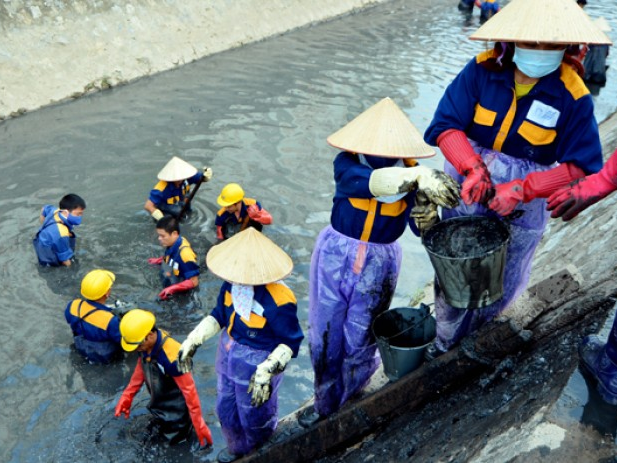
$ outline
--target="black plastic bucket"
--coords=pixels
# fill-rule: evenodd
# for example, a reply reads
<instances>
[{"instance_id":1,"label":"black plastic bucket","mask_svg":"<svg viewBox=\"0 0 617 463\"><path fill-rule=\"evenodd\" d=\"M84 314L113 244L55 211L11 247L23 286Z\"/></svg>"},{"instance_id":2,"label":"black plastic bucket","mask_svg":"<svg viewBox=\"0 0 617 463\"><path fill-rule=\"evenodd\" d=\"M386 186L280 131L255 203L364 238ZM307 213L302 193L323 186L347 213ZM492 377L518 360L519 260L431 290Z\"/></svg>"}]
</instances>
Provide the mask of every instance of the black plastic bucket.
<instances>
[{"instance_id":1,"label":"black plastic bucket","mask_svg":"<svg viewBox=\"0 0 617 463\"><path fill-rule=\"evenodd\" d=\"M482 308L500 299L503 294L503 280L507 246L510 234L507 226L499 218L479 216L462 216L443 220L429 229L423 237L423 243L428 253L446 301L453 307L467 309Z\"/></svg>"},{"instance_id":2,"label":"black plastic bucket","mask_svg":"<svg viewBox=\"0 0 617 463\"><path fill-rule=\"evenodd\" d=\"M436 337L436 322L426 305L421 304L420 308L408 307L394 308L386 311L377 316L373 322L372 329L375 336L386 376L392 381L396 380L419 367L423 361L425 348Z\"/></svg>"}]
</instances>

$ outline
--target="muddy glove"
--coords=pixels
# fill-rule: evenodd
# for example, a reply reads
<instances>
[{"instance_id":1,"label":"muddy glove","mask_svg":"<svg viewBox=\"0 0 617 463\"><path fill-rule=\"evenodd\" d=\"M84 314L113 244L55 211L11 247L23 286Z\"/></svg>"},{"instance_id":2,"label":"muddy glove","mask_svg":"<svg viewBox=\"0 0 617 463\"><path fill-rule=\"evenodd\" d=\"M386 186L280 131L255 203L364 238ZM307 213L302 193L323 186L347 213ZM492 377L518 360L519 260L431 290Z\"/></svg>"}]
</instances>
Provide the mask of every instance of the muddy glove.
<instances>
[{"instance_id":1,"label":"muddy glove","mask_svg":"<svg viewBox=\"0 0 617 463\"><path fill-rule=\"evenodd\" d=\"M437 144L446 158L461 175L466 176L462 184L461 197L464 203L469 205L475 202L480 203L484 203L493 195L493 185L490 178L490 174L482 159L473 149L466 135L462 130L450 129L442 133L437 139Z\"/></svg>"},{"instance_id":2,"label":"muddy glove","mask_svg":"<svg viewBox=\"0 0 617 463\"><path fill-rule=\"evenodd\" d=\"M249 386L247 392L252 394L251 401L252 406L259 407L269 400L271 393L271 380L273 376L282 372L292 357L293 353L290 347L284 344L279 344L262 363L258 365L255 372L250 379Z\"/></svg>"},{"instance_id":3,"label":"muddy glove","mask_svg":"<svg viewBox=\"0 0 617 463\"><path fill-rule=\"evenodd\" d=\"M602 169L597 173L571 182L568 187L563 188L552 194L548 199L548 210L553 211L550 216L554 218L562 217L565 222L575 217L584 210L604 198L617 189L617 151L615 151L608 160Z\"/></svg>"},{"instance_id":4,"label":"muddy glove","mask_svg":"<svg viewBox=\"0 0 617 463\"><path fill-rule=\"evenodd\" d=\"M209 167L204 167L203 170L202 182L207 182L212 179L213 173L213 172L211 168Z\"/></svg>"},{"instance_id":5,"label":"muddy glove","mask_svg":"<svg viewBox=\"0 0 617 463\"><path fill-rule=\"evenodd\" d=\"M204 420L202 414L201 405L194 381L193 377L190 373L186 373L179 376L172 377L183 394L189 413L192 423L201 446L212 445L213 442L210 430Z\"/></svg>"},{"instance_id":6,"label":"muddy glove","mask_svg":"<svg viewBox=\"0 0 617 463\"><path fill-rule=\"evenodd\" d=\"M189 334L186 339L182 344L179 352L178 361L179 370L185 373L191 370L192 362L192 358L197 348L203 344L203 342L217 334L221 328L217 320L213 316L209 315L202 319L202 320Z\"/></svg>"},{"instance_id":7,"label":"muddy glove","mask_svg":"<svg viewBox=\"0 0 617 463\"><path fill-rule=\"evenodd\" d=\"M153 265L161 265L163 261L164 258L162 257L157 257L155 258L148 258L147 260L148 264Z\"/></svg>"},{"instance_id":8,"label":"muddy glove","mask_svg":"<svg viewBox=\"0 0 617 463\"><path fill-rule=\"evenodd\" d=\"M156 221L157 221L164 217L164 215L159 209L155 209L151 214L151 217Z\"/></svg>"},{"instance_id":9,"label":"muddy glove","mask_svg":"<svg viewBox=\"0 0 617 463\"><path fill-rule=\"evenodd\" d=\"M255 203L247 208L247 212L250 219L264 225L268 225L272 223L272 217L269 212L262 208L260 209Z\"/></svg>"},{"instance_id":10,"label":"muddy glove","mask_svg":"<svg viewBox=\"0 0 617 463\"><path fill-rule=\"evenodd\" d=\"M388 167L374 170L369 179L369 191L375 196L389 196L408 192L415 189L423 191L429 200L444 207L452 208L458 204L459 196L459 188L457 183L448 175L440 171L422 166L416 166L412 167Z\"/></svg>"},{"instance_id":11,"label":"muddy glove","mask_svg":"<svg viewBox=\"0 0 617 463\"><path fill-rule=\"evenodd\" d=\"M495 195L488 203L488 207L503 216L509 215L521 202L526 203L538 198L545 198L557 189L585 175L583 171L572 163L564 163L555 168L546 171L534 172L529 174L523 179L516 179L507 183L501 184L495 186Z\"/></svg>"},{"instance_id":12,"label":"muddy glove","mask_svg":"<svg viewBox=\"0 0 617 463\"><path fill-rule=\"evenodd\" d=\"M166 300L172 295L179 292L184 292L194 288L195 286L192 280L188 279L179 283L169 286L165 288L159 293L158 297L162 300Z\"/></svg>"},{"instance_id":13,"label":"muddy glove","mask_svg":"<svg viewBox=\"0 0 617 463\"><path fill-rule=\"evenodd\" d=\"M132 403L134 397L141 388L145 380L144 374L140 357L136 366L129 383L123 392L115 408L115 416L118 417L124 414L126 419L128 419L130 415L130 411Z\"/></svg>"},{"instance_id":14,"label":"muddy glove","mask_svg":"<svg viewBox=\"0 0 617 463\"><path fill-rule=\"evenodd\" d=\"M429 201L424 192L418 191L416 195L414 206L411 211L411 215L421 236L430 228L439 221L439 218L437 210L437 205Z\"/></svg>"}]
</instances>

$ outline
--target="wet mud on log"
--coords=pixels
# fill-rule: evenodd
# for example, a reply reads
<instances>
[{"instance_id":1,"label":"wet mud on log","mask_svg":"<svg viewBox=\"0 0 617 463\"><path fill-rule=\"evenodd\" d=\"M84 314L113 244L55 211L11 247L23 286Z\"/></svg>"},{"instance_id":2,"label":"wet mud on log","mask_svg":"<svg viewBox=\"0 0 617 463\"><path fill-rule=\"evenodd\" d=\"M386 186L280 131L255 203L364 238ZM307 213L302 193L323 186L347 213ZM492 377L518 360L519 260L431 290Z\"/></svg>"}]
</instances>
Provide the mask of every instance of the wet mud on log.
<instances>
[{"instance_id":1,"label":"wet mud on log","mask_svg":"<svg viewBox=\"0 0 617 463\"><path fill-rule=\"evenodd\" d=\"M393 383L389 383L374 393L348 404L335 414L307 429L299 428L293 415L283 419L279 430L271 442L241 460L253 462L280 461L314 461L352 446L370 434L378 433L381 428L404 413L408 416L422 406L459 389L462 385L475 383L484 375L487 385L513 366L512 357L531 352L573 330L588 326L591 320L604 315L613 304L611 286L607 284L581 289L575 272L563 271L530 288L516 305L501 317L486 325L463 341L460 346L446 353ZM549 303L542 298L549 293L557 299ZM570 374L576 364L571 362Z\"/></svg>"}]
</instances>

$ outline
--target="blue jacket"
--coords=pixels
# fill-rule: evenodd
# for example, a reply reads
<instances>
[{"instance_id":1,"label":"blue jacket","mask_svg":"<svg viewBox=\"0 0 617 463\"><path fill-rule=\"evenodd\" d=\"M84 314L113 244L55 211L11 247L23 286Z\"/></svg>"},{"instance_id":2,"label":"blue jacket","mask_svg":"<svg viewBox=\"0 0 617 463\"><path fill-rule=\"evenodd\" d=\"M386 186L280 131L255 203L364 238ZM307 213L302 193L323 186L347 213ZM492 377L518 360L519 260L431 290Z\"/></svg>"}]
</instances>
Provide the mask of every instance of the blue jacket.
<instances>
[{"instance_id":1,"label":"blue jacket","mask_svg":"<svg viewBox=\"0 0 617 463\"><path fill-rule=\"evenodd\" d=\"M410 211L414 204L415 192L411 192L395 202L387 203L378 201L369 190L369 178L373 171L373 167L377 168L394 166L399 159L378 158L374 156L365 156L371 166L362 164L357 155L346 152L340 152L334 160L334 173L336 188L331 216L331 223L333 228L346 236L363 241L375 243L391 243L397 240L404 232L407 225L417 234L417 230L413 221L410 217Z\"/></svg>"},{"instance_id":2,"label":"blue jacket","mask_svg":"<svg viewBox=\"0 0 617 463\"><path fill-rule=\"evenodd\" d=\"M176 281L183 281L192 277L200 275L200 270L196 260L196 254L192 249L188 240L180 235L173 245L165 249L165 252L162 267L162 271L169 267L169 271L174 275L163 275L163 279L170 279Z\"/></svg>"},{"instance_id":3,"label":"blue jacket","mask_svg":"<svg viewBox=\"0 0 617 463\"><path fill-rule=\"evenodd\" d=\"M252 205L256 205L260 211L262 208L261 204L254 199L245 197L241 202L241 207L239 217L234 213L227 212L224 207L220 208L215 219L215 226L224 226L229 220L233 223L242 223L247 216L248 218L248 213L247 208Z\"/></svg>"},{"instance_id":4,"label":"blue jacket","mask_svg":"<svg viewBox=\"0 0 617 463\"><path fill-rule=\"evenodd\" d=\"M458 129L464 131L468 137L484 147L502 152L513 157L531 160L542 165L571 162L588 173L598 172L602 165L602 154L597 123L594 116L592 98L584 83L572 68L564 64L554 72L540 79L528 94L517 100L514 95L514 68L498 72L489 71L480 64L495 55L491 50L480 54L469 62L447 88L438 106L433 119L424 136L425 141L431 145L436 145L437 137L447 129Z\"/></svg>"},{"instance_id":5,"label":"blue jacket","mask_svg":"<svg viewBox=\"0 0 617 463\"><path fill-rule=\"evenodd\" d=\"M239 343L261 350L272 351L280 344L285 344L292 349L295 358L304 336L298 320L297 313L296 299L292 291L282 283L272 283L265 285L254 286L254 300L259 304L261 313L251 312L249 320L242 318L235 312L231 295L231 285L228 281L222 285L216 305L211 314L217 321L221 327L225 328L230 336Z\"/></svg>"},{"instance_id":6,"label":"blue jacket","mask_svg":"<svg viewBox=\"0 0 617 463\"><path fill-rule=\"evenodd\" d=\"M59 214L59 209L51 205L46 205L43 209L41 215L46 218L33 240L33 245L37 254L40 265L60 266L63 261L70 260L74 255L75 244L76 236L73 230L73 227L68 224L63 216Z\"/></svg>"},{"instance_id":7,"label":"blue jacket","mask_svg":"<svg viewBox=\"0 0 617 463\"><path fill-rule=\"evenodd\" d=\"M188 193L191 184L195 184L201 181L204 173L199 172L185 181L178 187L175 186L174 182L159 181L150 192L149 198L157 207L161 207L163 205L172 205L184 201L186 196Z\"/></svg>"}]
</instances>

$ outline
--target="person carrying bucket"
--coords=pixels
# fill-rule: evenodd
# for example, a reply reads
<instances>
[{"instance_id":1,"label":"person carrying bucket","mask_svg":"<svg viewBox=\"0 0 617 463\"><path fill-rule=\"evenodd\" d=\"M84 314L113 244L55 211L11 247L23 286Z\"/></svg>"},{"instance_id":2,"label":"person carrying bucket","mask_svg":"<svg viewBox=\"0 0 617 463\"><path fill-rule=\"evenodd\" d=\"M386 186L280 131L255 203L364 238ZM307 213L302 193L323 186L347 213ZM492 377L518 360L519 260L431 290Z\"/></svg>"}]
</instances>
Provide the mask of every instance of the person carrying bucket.
<instances>
[{"instance_id":1,"label":"person carrying bucket","mask_svg":"<svg viewBox=\"0 0 617 463\"><path fill-rule=\"evenodd\" d=\"M528 282L534 252L543 234L548 218L545 199L560 187L602 167L602 153L591 95L574 69L580 69L569 53L576 48L567 46L584 43L611 43L608 38L573 0L513 0L470 36L473 40L496 41L494 47L473 58L448 86L423 137L428 144L439 146L446 159L445 170L462 184L461 196L464 202L454 209L442 211L442 218L461 216L491 216L506 219L511 234L506 257L502 298L486 307L468 310L450 305L445 299L441 286L447 282L435 281L435 310L437 321L436 355L455 346L462 338L502 312L522 293Z\"/></svg>"},{"instance_id":2,"label":"person carrying bucket","mask_svg":"<svg viewBox=\"0 0 617 463\"><path fill-rule=\"evenodd\" d=\"M156 221L160 220L164 215L170 215L175 217L181 219L180 215L185 211L190 209L190 204L187 204L190 185L195 185L194 190L198 187L201 182L208 182L212 177L212 169L204 166L203 171L199 171L189 163L174 155L157 175L159 181L151 191L149 197L144 205L144 209L149 212L153 219Z\"/></svg>"},{"instance_id":3,"label":"person carrying bucket","mask_svg":"<svg viewBox=\"0 0 617 463\"><path fill-rule=\"evenodd\" d=\"M82 298L75 299L66 306L65 313L65 319L70 326L74 337L74 344L77 351L91 363L96 364L106 364L121 354L120 343L120 332L119 327L120 319L111 308L105 305L111 293L111 289L115 280L115 276L112 272L101 269L96 269L87 273L81 281L81 292Z\"/></svg>"},{"instance_id":4,"label":"person carrying bucket","mask_svg":"<svg viewBox=\"0 0 617 463\"><path fill-rule=\"evenodd\" d=\"M365 386L377 368L376 341L370 329L375 316L388 309L395 290L401 264L402 252L398 240L408 225L417 232L414 221L410 216L416 192L430 203L453 208L458 202L458 184L442 172L418 165L416 159L434 156L434 151L423 142L420 134L402 110L389 98L384 98L326 139L330 145L343 150L334 160L334 177L336 185L330 224L319 234L312 255L309 282L309 339L311 360L314 372L315 406L306 408L299 418L300 425L309 426L320 418L334 413L348 400ZM416 214L419 223L425 220ZM432 214L431 207L424 211Z\"/></svg>"},{"instance_id":5,"label":"person carrying bucket","mask_svg":"<svg viewBox=\"0 0 617 463\"><path fill-rule=\"evenodd\" d=\"M180 354L180 368L189 369L198 346L221 331L216 359L216 370L218 377L216 410L227 445L217 456L219 463L231 462L261 445L270 438L278 425L278 392L286 365L297 355L304 336L297 317L296 299L292 291L281 281L293 270L293 262L285 252L259 231L251 227L212 247L207 254L206 263L211 272L225 281L221 287L216 306L191 332L182 344Z\"/></svg>"},{"instance_id":6,"label":"person carrying bucket","mask_svg":"<svg viewBox=\"0 0 617 463\"><path fill-rule=\"evenodd\" d=\"M243 230L250 226L262 232L263 225L270 225L272 222L272 217L268 211L266 211L258 201L252 198L245 197L244 191L240 185L236 183L228 183L222 190L220 194L217 198L217 203L222 207L217 213L215 221L217 239L222 240L229 238L239 231Z\"/></svg>"},{"instance_id":7,"label":"person carrying bucket","mask_svg":"<svg viewBox=\"0 0 617 463\"><path fill-rule=\"evenodd\" d=\"M213 445L211 433L203 418L200 401L192 374L188 371L181 371L178 367L178 357L180 344L165 331L156 327L156 319L153 313L140 309L132 309L125 314L120 322L121 346L127 352L137 351L140 355L129 383L121 395L115 408L115 416L129 418L133 399L145 382L151 398L147 407L153 415L163 437L173 444L179 443L191 437L194 431L201 446Z\"/></svg>"}]
</instances>

